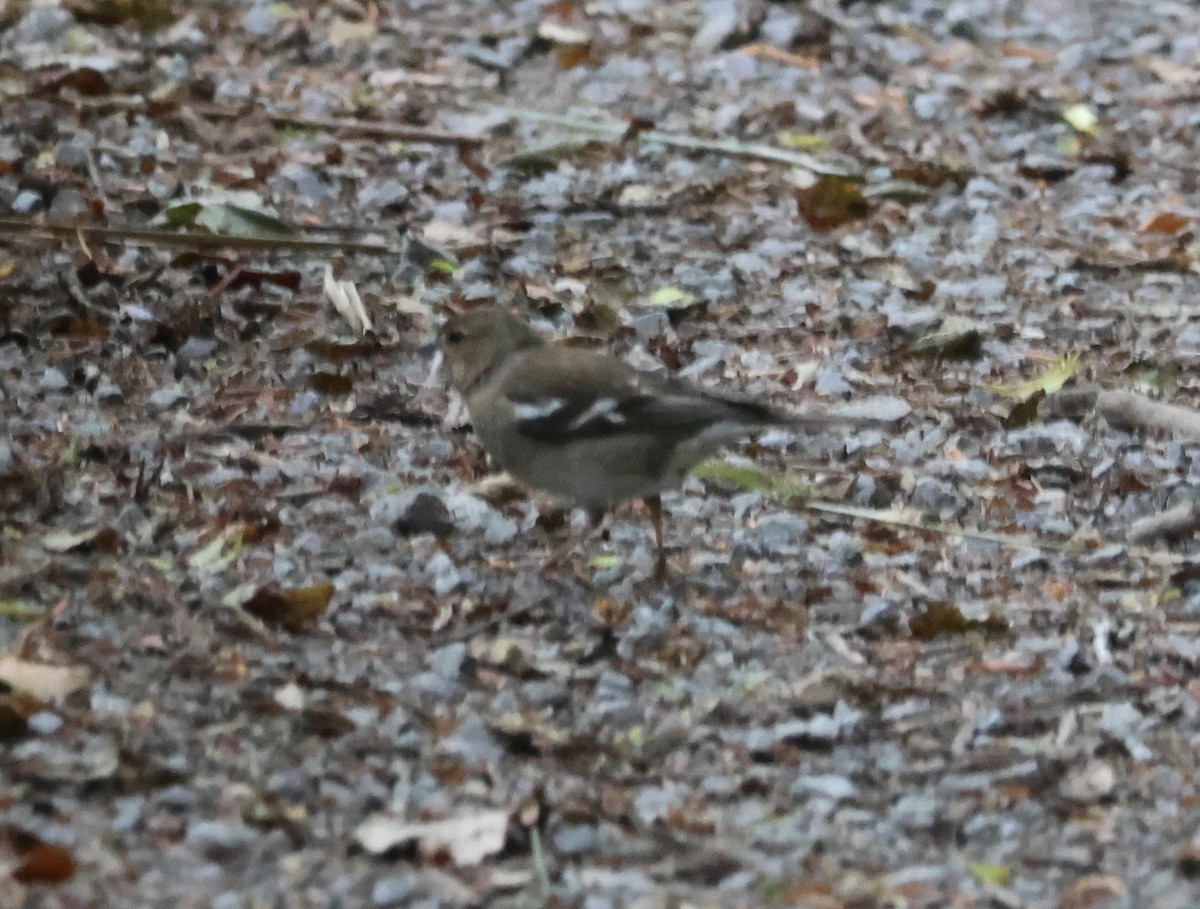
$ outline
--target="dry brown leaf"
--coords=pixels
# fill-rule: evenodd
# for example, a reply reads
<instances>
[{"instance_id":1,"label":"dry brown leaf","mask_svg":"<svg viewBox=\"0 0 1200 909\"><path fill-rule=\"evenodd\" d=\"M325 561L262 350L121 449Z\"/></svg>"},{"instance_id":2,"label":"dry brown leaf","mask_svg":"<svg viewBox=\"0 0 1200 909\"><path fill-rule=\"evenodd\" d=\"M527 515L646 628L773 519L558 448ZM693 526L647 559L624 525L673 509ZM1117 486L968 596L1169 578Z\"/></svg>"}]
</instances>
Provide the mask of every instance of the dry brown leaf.
<instances>
[{"instance_id":1,"label":"dry brown leaf","mask_svg":"<svg viewBox=\"0 0 1200 909\"><path fill-rule=\"evenodd\" d=\"M1078 880L1065 891L1060 902L1060 909L1101 909L1110 905L1109 899L1124 897L1127 893L1127 887L1120 878L1112 875L1090 874Z\"/></svg>"},{"instance_id":2,"label":"dry brown leaf","mask_svg":"<svg viewBox=\"0 0 1200 909\"><path fill-rule=\"evenodd\" d=\"M279 626L291 631L304 631L313 627L327 606L334 592L334 586L326 581L306 587L283 591L273 586L260 587L242 606L244 610L269 625Z\"/></svg>"},{"instance_id":3,"label":"dry brown leaf","mask_svg":"<svg viewBox=\"0 0 1200 909\"><path fill-rule=\"evenodd\" d=\"M378 25L372 21L353 21L338 19L331 24L329 32L329 41L335 47L340 47L352 43L368 43L378 35Z\"/></svg>"},{"instance_id":4,"label":"dry brown leaf","mask_svg":"<svg viewBox=\"0 0 1200 909\"><path fill-rule=\"evenodd\" d=\"M1139 229L1143 233L1151 233L1172 234L1177 233L1189 225L1188 218L1173 212L1160 212L1143 222Z\"/></svg>"},{"instance_id":5,"label":"dry brown leaf","mask_svg":"<svg viewBox=\"0 0 1200 909\"><path fill-rule=\"evenodd\" d=\"M758 59L764 59L815 72L820 71L820 60L812 56L796 54L768 44L758 43L744 46L738 49L739 53Z\"/></svg>"},{"instance_id":6,"label":"dry brown leaf","mask_svg":"<svg viewBox=\"0 0 1200 909\"><path fill-rule=\"evenodd\" d=\"M39 843L22 855L20 863L12 872L13 878L22 884L58 884L70 879L75 872L75 863L70 852L64 847L47 843Z\"/></svg>"}]
</instances>

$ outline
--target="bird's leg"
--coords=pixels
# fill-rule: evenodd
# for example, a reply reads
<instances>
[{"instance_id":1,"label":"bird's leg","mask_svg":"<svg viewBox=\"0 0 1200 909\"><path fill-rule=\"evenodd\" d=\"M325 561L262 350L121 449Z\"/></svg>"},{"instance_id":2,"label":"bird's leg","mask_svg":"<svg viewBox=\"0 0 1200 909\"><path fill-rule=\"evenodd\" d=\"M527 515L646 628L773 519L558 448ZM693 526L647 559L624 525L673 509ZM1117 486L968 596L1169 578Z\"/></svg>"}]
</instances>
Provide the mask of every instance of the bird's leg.
<instances>
[{"instance_id":1,"label":"bird's leg","mask_svg":"<svg viewBox=\"0 0 1200 909\"><path fill-rule=\"evenodd\" d=\"M541 573L545 574L558 568L564 559L581 544L591 538L597 531L603 522L606 512L605 508L592 506L587 508L589 526L582 535L577 536L568 528L567 539L552 551L551 555L541 569Z\"/></svg>"},{"instance_id":2,"label":"bird's leg","mask_svg":"<svg viewBox=\"0 0 1200 909\"><path fill-rule=\"evenodd\" d=\"M650 513L652 523L654 528L657 556L654 579L661 582L665 577L667 569L663 537L663 520L661 499L659 495L645 497L644 501Z\"/></svg>"}]
</instances>

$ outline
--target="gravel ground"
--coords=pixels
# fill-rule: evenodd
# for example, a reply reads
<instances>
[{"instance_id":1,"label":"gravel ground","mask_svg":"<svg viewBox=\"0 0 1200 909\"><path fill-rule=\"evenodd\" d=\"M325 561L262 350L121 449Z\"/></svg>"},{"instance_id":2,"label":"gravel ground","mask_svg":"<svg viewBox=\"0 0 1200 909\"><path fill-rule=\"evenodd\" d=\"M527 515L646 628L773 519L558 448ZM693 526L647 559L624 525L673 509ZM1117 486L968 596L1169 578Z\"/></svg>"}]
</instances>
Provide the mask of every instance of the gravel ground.
<instances>
[{"instance_id":1,"label":"gravel ground","mask_svg":"<svg viewBox=\"0 0 1200 909\"><path fill-rule=\"evenodd\" d=\"M1196 433L1106 417L1096 387L1196 407L1200 8L1190 3L937 2L381 2L32 4L0 0L0 394L0 907L679 907L1179 909L1200 905L1199 552L1191 524L1129 542L1134 521L1195 500L1200 474ZM501 301L553 333L796 409L849 405L892 418L885 428L760 437L667 498L670 578L658 585L645 514L628 505L559 572L538 573L548 553L583 517L497 481L434 368L429 344L447 311ZM361 332L330 303L326 270L357 287L373 330ZM204 245L204 231L248 236Z\"/></svg>"}]
</instances>

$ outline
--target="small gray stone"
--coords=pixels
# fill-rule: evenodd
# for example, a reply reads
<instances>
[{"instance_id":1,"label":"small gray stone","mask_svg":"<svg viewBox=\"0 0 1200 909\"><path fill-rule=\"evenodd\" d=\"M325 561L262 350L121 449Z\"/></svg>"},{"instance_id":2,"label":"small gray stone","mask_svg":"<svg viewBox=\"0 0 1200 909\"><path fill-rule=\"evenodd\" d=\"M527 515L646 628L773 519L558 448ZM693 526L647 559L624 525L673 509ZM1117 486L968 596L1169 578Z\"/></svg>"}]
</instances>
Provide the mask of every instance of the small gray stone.
<instances>
[{"instance_id":1,"label":"small gray stone","mask_svg":"<svg viewBox=\"0 0 1200 909\"><path fill-rule=\"evenodd\" d=\"M89 206L87 198L78 190L72 187L64 187L56 192L49 208L49 214L60 217L73 217L81 214L88 210Z\"/></svg>"},{"instance_id":2,"label":"small gray stone","mask_svg":"<svg viewBox=\"0 0 1200 909\"><path fill-rule=\"evenodd\" d=\"M371 895L372 905L380 907L389 907L408 903L417 887L417 878L410 874L387 876L376 881L372 888Z\"/></svg>"},{"instance_id":3,"label":"small gray stone","mask_svg":"<svg viewBox=\"0 0 1200 909\"><path fill-rule=\"evenodd\" d=\"M588 853L594 849L597 839L597 832L595 826L588 824L565 824L554 831L551 841L556 853L560 855L578 855Z\"/></svg>"},{"instance_id":4,"label":"small gray stone","mask_svg":"<svg viewBox=\"0 0 1200 909\"><path fill-rule=\"evenodd\" d=\"M912 504L919 509L941 515L948 512L953 512L959 504L959 497L954 487L950 484L932 477L925 476L917 479L912 492Z\"/></svg>"},{"instance_id":5,"label":"small gray stone","mask_svg":"<svg viewBox=\"0 0 1200 909\"><path fill-rule=\"evenodd\" d=\"M38 6L31 9L22 17L14 28L12 34L15 44L24 44L38 42L49 42L61 36L74 23L74 18L67 10L42 6Z\"/></svg>"},{"instance_id":6,"label":"small gray stone","mask_svg":"<svg viewBox=\"0 0 1200 909\"><path fill-rule=\"evenodd\" d=\"M467 654L467 645L462 643L455 643L444 646L428 655L427 662L430 669L439 676L446 679L457 677L461 672L463 663Z\"/></svg>"},{"instance_id":7,"label":"small gray stone","mask_svg":"<svg viewBox=\"0 0 1200 909\"><path fill-rule=\"evenodd\" d=\"M357 206L361 209L366 208L393 209L402 207L408 200L410 196L410 191L406 186L398 181L393 180L384 182L372 181L367 183L360 188L356 197Z\"/></svg>"},{"instance_id":8,"label":"small gray stone","mask_svg":"<svg viewBox=\"0 0 1200 909\"><path fill-rule=\"evenodd\" d=\"M808 523L802 516L789 511L782 511L764 515L758 522L753 531L756 547L760 553L768 555L784 555L797 553L807 537Z\"/></svg>"},{"instance_id":9,"label":"small gray stone","mask_svg":"<svg viewBox=\"0 0 1200 909\"><path fill-rule=\"evenodd\" d=\"M175 406L187 400L188 396L177 386L160 389L151 394L148 399L150 404L155 407L164 410Z\"/></svg>"},{"instance_id":10,"label":"small gray stone","mask_svg":"<svg viewBox=\"0 0 1200 909\"><path fill-rule=\"evenodd\" d=\"M797 795L814 794L836 801L845 800L851 798L857 794L857 786L849 779L843 776L832 774L820 774L799 777L792 787L792 792Z\"/></svg>"},{"instance_id":11,"label":"small gray stone","mask_svg":"<svg viewBox=\"0 0 1200 909\"><path fill-rule=\"evenodd\" d=\"M47 367L44 371L40 382L40 386L43 390L55 392L66 390L69 386L69 382L65 375L58 369L53 367Z\"/></svg>"},{"instance_id":12,"label":"small gray stone","mask_svg":"<svg viewBox=\"0 0 1200 909\"><path fill-rule=\"evenodd\" d=\"M42 205L42 198L40 194L33 190L26 189L22 191L17 195L12 204L12 210L19 214L29 214Z\"/></svg>"},{"instance_id":13,"label":"small gray stone","mask_svg":"<svg viewBox=\"0 0 1200 909\"><path fill-rule=\"evenodd\" d=\"M232 858L244 852L258 840L259 834L241 822L211 821L198 821L190 824L185 839L186 843L209 858L218 860Z\"/></svg>"},{"instance_id":14,"label":"small gray stone","mask_svg":"<svg viewBox=\"0 0 1200 909\"><path fill-rule=\"evenodd\" d=\"M252 7L243 18L243 27L247 33L260 36L265 36L276 30L279 25L280 21L268 4L260 4Z\"/></svg>"},{"instance_id":15,"label":"small gray stone","mask_svg":"<svg viewBox=\"0 0 1200 909\"><path fill-rule=\"evenodd\" d=\"M207 359L215 351L218 345L215 339L190 336L176 352L176 357L182 361L194 361Z\"/></svg>"},{"instance_id":16,"label":"small gray stone","mask_svg":"<svg viewBox=\"0 0 1200 909\"><path fill-rule=\"evenodd\" d=\"M41 735L50 735L59 730L63 724L63 719L58 714L47 711L38 711L30 716L27 721L28 728L35 733Z\"/></svg>"},{"instance_id":17,"label":"small gray stone","mask_svg":"<svg viewBox=\"0 0 1200 909\"><path fill-rule=\"evenodd\" d=\"M92 138L86 134L81 134L59 144L55 151L55 164L59 167L74 170L81 170L86 168Z\"/></svg>"},{"instance_id":18,"label":"small gray stone","mask_svg":"<svg viewBox=\"0 0 1200 909\"><path fill-rule=\"evenodd\" d=\"M194 790L182 785L175 785L163 789L158 795L158 802L163 807L179 810L190 808L197 803L198 798Z\"/></svg>"}]
</instances>

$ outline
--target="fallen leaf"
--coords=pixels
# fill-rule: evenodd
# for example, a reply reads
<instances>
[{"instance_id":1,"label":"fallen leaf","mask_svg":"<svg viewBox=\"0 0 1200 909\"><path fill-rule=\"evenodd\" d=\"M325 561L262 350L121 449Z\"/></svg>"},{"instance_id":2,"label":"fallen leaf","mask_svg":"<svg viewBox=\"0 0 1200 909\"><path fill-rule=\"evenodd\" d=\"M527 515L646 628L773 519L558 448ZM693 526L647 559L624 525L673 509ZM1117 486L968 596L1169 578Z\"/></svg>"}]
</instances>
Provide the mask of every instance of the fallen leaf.
<instances>
[{"instance_id":1,"label":"fallen leaf","mask_svg":"<svg viewBox=\"0 0 1200 909\"><path fill-rule=\"evenodd\" d=\"M377 36L379 30L375 21L354 21L338 19L331 24L329 32L329 41L335 47L340 47L352 43L368 43Z\"/></svg>"},{"instance_id":2,"label":"fallen leaf","mask_svg":"<svg viewBox=\"0 0 1200 909\"><path fill-rule=\"evenodd\" d=\"M1012 876L1012 869L1008 866L999 864L983 863L971 863L970 868L972 874L983 884L997 886L1002 886L1008 883Z\"/></svg>"},{"instance_id":3,"label":"fallen leaf","mask_svg":"<svg viewBox=\"0 0 1200 909\"><path fill-rule=\"evenodd\" d=\"M1063 119L1078 133L1093 135L1099 133L1099 123L1098 116L1092 108L1085 104L1076 104L1065 109L1062 114Z\"/></svg>"},{"instance_id":4,"label":"fallen leaf","mask_svg":"<svg viewBox=\"0 0 1200 909\"><path fill-rule=\"evenodd\" d=\"M241 525L231 525L186 559L190 568L201 573L215 573L233 561L242 550L242 535L243 529Z\"/></svg>"},{"instance_id":5,"label":"fallen leaf","mask_svg":"<svg viewBox=\"0 0 1200 909\"><path fill-rule=\"evenodd\" d=\"M242 236L258 238L281 238L294 236L295 230L271 211L256 193L248 190L215 192L205 197L180 201L166 210L165 217L168 225L201 227L221 236Z\"/></svg>"},{"instance_id":6,"label":"fallen leaf","mask_svg":"<svg viewBox=\"0 0 1200 909\"><path fill-rule=\"evenodd\" d=\"M1082 765L1071 769L1060 782L1060 792L1065 799L1082 804L1092 803L1102 800L1111 794L1116 784L1116 774L1111 765L1098 758L1092 758Z\"/></svg>"},{"instance_id":7,"label":"fallen leaf","mask_svg":"<svg viewBox=\"0 0 1200 909\"><path fill-rule=\"evenodd\" d=\"M758 59L764 59L815 72L820 71L820 60L814 56L796 54L774 46L762 43L743 45L738 49L739 53Z\"/></svg>"},{"instance_id":8,"label":"fallen leaf","mask_svg":"<svg viewBox=\"0 0 1200 909\"><path fill-rule=\"evenodd\" d=\"M0 657L0 680L14 689L31 695L45 702L56 702L87 686L90 679L90 670L84 666L62 666L33 662L10 655Z\"/></svg>"},{"instance_id":9,"label":"fallen leaf","mask_svg":"<svg viewBox=\"0 0 1200 909\"><path fill-rule=\"evenodd\" d=\"M671 309L685 309L693 305L696 301L695 295L674 286L665 286L655 291L641 301L643 306Z\"/></svg>"},{"instance_id":10,"label":"fallen leaf","mask_svg":"<svg viewBox=\"0 0 1200 909\"><path fill-rule=\"evenodd\" d=\"M909 347L909 352L913 355L938 358L945 360L964 360L977 358L982 351L983 325L970 319L952 315L943 320L937 329L921 337Z\"/></svg>"},{"instance_id":11,"label":"fallen leaf","mask_svg":"<svg viewBox=\"0 0 1200 909\"><path fill-rule=\"evenodd\" d=\"M1041 392L1048 396L1058 392L1074 374L1079 363L1079 353L1067 353L1058 357L1048 370L1039 377L1023 382L1012 384L986 384L988 388L1003 396L1019 402L1026 400Z\"/></svg>"},{"instance_id":12,"label":"fallen leaf","mask_svg":"<svg viewBox=\"0 0 1200 909\"><path fill-rule=\"evenodd\" d=\"M327 264L324 271L323 288L326 296L354 333L364 335L374 329L355 285L352 281L339 280L334 277L331 266Z\"/></svg>"},{"instance_id":13,"label":"fallen leaf","mask_svg":"<svg viewBox=\"0 0 1200 909\"><path fill-rule=\"evenodd\" d=\"M926 605L922 612L912 616L909 620L909 630L915 639L925 641L944 635L955 635L977 630L988 632L1003 632L1007 627L1003 619L992 617L983 620L966 618L956 606L947 602L933 602Z\"/></svg>"},{"instance_id":14,"label":"fallen leaf","mask_svg":"<svg viewBox=\"0 0 1200 909\"><path fill-rule=\"evenodd\" d=\"M64 847L49 843L39 842L21 856L20 863L12 872L12 877L17 881L24 884L57 884L69 880L75 872L75 862L70 852Z\"/></svg>"},{"instance_id":15,"label":"fallen leaf","mask_svg":"<svg viewBox=\"0 0 1200 909\"><path fill-rule=\"evenodd\" d=\"M858 180L842 176L820 175L804 170L794 172L791 181L796 187L795 196L799 215L816 231L828 231L865 217L870 211L870 204L863 194Z\"/></svg>"},{"instance_id":16,"label":"fallen leaf","mask_svg":"<svg viewBox=\"0 0 1200 909\"><path fill-rule=\"evenodd\" d=\"M1059 904L1059 909L1104 909L1110 906L1109 899L1124 897L1128 891L1126 886L1120 878L1112 875L1090 874L1077 880L1064 893Z\"/></svg>"},{"instance_id":17,"label":"fallen leaf","mask_svg":"<svg viewBox=\"0 0 1200 909\"><path fill-rule=\"evenodd\" d=\"M628 601L619 601L606 597L599 597L592 602L591 609L593 619L601 626L607 628L616 628L624 624L632 613L633 604Z\"/></svg>"},{"instance_id":18,"label":"fallen leaf","mask_svg":"<svg viewBox=\"0 0 1200 909\"><path fill-rule=\"evenodd\" d=\"M1173 212L1160 212L1143 223L1139 228L1140 232L1147 233L1175 234L1187 227L1189 223L1188 218Z\"/></svg>"},{"instance_id":19,"label":"fallen leaf","mask_svg":"<svg viewBox=\"0 0 1200 909\"><path fill-rule=\"evenodd\" d=\"M521 150L500 161L499 167L521 170L536 174L555 169L563 162L607 146L607 143L589 139L576 139L563 141L547 145L532 147Z\"/></svg>"},{"instance_id":20,"label":"fallen leaf","mask_svg":"<svg viewBox=\"0 0 1200 909\"><path fill-rule=\"evenodd\" d=\"M537 36L546 41L557 44L575 45L586 44L591 40L587 32L552 20L545 20L538 25Z\"/></svg>"},{"instance_id":21,"label":"fallen leaf","mask_svg":"<svg viewBox=\"0 0 1200 909\"><path fill-rule=\"evenodd\" d=\"M335 588L331 583L322 582L310 586L284 591L272 585L259 588L250 599L241 605L244 610L269 625L275 625L291 631L304 631L313 627L330 602Z\"/></svg>"},{"instance_id":22,"label":"fallen leaf","mask_svg":"<svg viewBox=\"0 0 1200 909\"><path fill-rule=\"evenodd\" d=\"M693 476L723 483L748 492L761 492L777 501L790 499L804 494L806 487L782 473L773 473L757 466L737 464L722 459L709 459L696 466L692 471Z\"/></svg>"},{"instance_id":23,"label":"fallen leaf","mask_svg":"<svg viewBox=\"0 0 1200 909\"><path fill-rule=\"evenodd\" d=\"M438 821L412 823L384 814L376 814L359 825L354 834L356 841L368 852L375 855L383 854L396 847L415 842L421 855L426 858L436 858L445 854L456 867L474 866L503 848L508 828L508 811L500 809L485 811L472 815Z\"/></svg>"},{"instance_id":24,"label":"fallen leaf","mask_svg":"<svg viewBox=\"0 0 1200 909\"><path fill-rule=\"evenodd\" d=\"M353 382L352 377L325 371L317 371L310 376L308 382L309 387L320 394L331 395L345 395L353 392Z\"/></svg>"},{"instance_id":25,"label":"fallen leaf","mask_svg":"<svg viewBox=\"0 0 1200 909\"><path fill-rule=\"evenodd\" d=\"M50 552L63 553L74 551L95 551L112 553L116 551L120 542L119 536L112 528L102 527L77 532L69 531L51 531L42 538L42 548Z\"/></svg>"},{"instance_id":26,"label":"fallen leaf","mask_svg":"<svg viewBox=\"0 0 1200 909\"><path fill-rule=\"evenodd\" d=\"M0 617L10 618L19 621L31 620L41 617L45 612L44 608L31 601L19 599L12 600L0 599Z\"/></svg>"}]
</instances>

